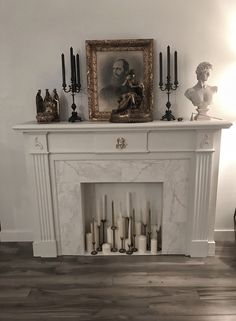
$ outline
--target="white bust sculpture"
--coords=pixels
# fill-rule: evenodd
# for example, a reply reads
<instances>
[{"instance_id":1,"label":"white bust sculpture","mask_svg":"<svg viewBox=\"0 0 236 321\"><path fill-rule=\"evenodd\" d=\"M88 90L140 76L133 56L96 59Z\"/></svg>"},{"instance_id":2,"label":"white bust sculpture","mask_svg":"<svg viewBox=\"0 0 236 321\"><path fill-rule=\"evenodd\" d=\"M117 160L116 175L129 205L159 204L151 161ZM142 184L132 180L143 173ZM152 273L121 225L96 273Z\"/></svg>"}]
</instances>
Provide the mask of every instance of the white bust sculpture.
<instances>
[{"instance_id":1,"label":"white bust sculpture","mask_svg":"<svg viewBox=\"0 0 236 321\"><path fill-rule=\"evenodd\" d=\"M210 86L206 84L207 81L210 75L210 71L212 70L212 65L207 62L203 62L198 65L196 70L197 78L198 81L196 85L186 90L185 95L192 103L193 105L197 107L197 109L196 109L198 113L194 118L196 120L209 120L210 118L207 114L208 109L207 107L211 104L213 100L213 96L217 91L217 86Z\"/></svg>"}]
</instances>

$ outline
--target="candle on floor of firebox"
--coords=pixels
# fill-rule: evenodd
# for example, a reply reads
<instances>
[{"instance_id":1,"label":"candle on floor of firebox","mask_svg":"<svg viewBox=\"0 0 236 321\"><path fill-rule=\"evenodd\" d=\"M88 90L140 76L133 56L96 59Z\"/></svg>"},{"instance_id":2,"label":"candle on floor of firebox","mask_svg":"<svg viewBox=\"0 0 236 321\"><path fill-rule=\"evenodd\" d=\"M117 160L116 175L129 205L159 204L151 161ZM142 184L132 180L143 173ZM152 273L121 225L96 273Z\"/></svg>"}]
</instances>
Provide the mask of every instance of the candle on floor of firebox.
<instances>
[{"instance_id":1,"label":"candle on floor of firebox","mask_svg":"<svg viewBox=\"0 0 236 321\"><path fill-rule=\"evenodd\" d=\"M131 198L132 196L130 192L127 192L127 217L130 217L131 215L131 207L132 199Z\"/></svg>"},{"instance_id":2,"label":"candle on floor of firebox","mask_svg":"<svg viewBox=\"0 0 236 321\"><path fill-rule=\"evenodd\" d=\"M145 254L146 252L146 246L147 240L146 236L142 235L139 235L138 238L138 250L139 254Z\"/></svg>"},{"instance_id":3,"label":"candle on floor of firebox","mask_svg":"<svg viewBox=\"0 0 236 321\"><path fill-rule=\"evenodd\" d=\"M115 226L114 211L114 203L112 199L112 226Z\"/></svg>"},{"instance_id":4,"label":"candle on floor of firebox","mask_svg":"<svg viewBox=\"0 0 236 321\"><path fill-rule=\"evenodd\" d=\"M112 230L110 225L108 228L107 226L107 243L112 244Z\"/></svg>"},{"instance_id":5,"label":"candle on floor of firebox","mask_svg":"<svg viewBox=\"0 0 236 321\"><path fill-rule=\"evenodd\" d=\"M92 242L95 242L95 246L97 247L99 246L98 242L99 244L98 239L99 239L98 232L98 224L93 217L93 221L90 223L90 227L92 235Z\"/></svg>"},{"instance_id":6,"label":"candle on floor of firebox","mask_svg":"<svg viewBox=\"0 0 236 321\"><path fill-rule=\"evenodd\" d=\"M125 246L124 247L126 251L130 249L129 248L130 243L128 238L126 238L125 241Z\"/></svg>"},{"instance_id":7,"label":"candle on floor of firebox","mask_svg":"<svg viewBox=\"0 0 236 321\"><path fill-rule=\"evenodd\" d=\"M111 245L107 243L104 243L102 246L102 254L106 255L110 255L111 253Z\"/></svg>"},{"instance_id":8,"label":"candle on floor of firebox","mask_svg":"<svg viewBox=\"0 0 236 321\"><path fill-rule=\"evenodd\" d=\"M120 214L117 221L118 229L120 237L124 237L124 219L121 214L120 212Z\"/></svg>"},{"instance_id":9,"label":"candle on floor of firebox","mask_svg":"<svg viewBox=\"0 0 236 321\"><path fill-rule=\"evenodd\" d=\"M86 233L86 249L88 253L89 251L89 254L92 250L93 249L92 244L92 233Z\"/></svg>"},{"instance_id":10,"label":"candle on floor of firebox","mask_svg":"<svg viewBox=\"0 0 236 321\"><path fill-rule=\"evenodd\" d=\"M131 245L131 244L132 240L131 242L132 238L132 217L129 217L129 222L128 235L129 245Z\"/></svg>"},{"instance_id":11,"label":"candle on floor of firebox","mask_svg":"<svg viewBox=\"0 0 236 321\"><path fill-rule=\"evenodd\" d=\"M141 222L135 222L135 227L137 237L139 235L141 235Z\"/></svg>"},{"instance_id":12,"label":"candle on floor of firebox","mask_svg":"<svg viewBox=\"0 0 236 321\"><path fill-rule=\"evenodd\" d=\"M151 222L151 209L149 206L149 212L148 225L148 231L151 232L152 232L151 227L152 227Z\"/></svg>"},{"instance_id":13,"label":"candle on floor of firebox","mask_svg":"<svg viewBox=\"0 0 236 321\"><path fill-rule=\"evenodd\" d=\"M101 224L101 205L100 207L101 203L100 205L100 199L98 199L96 203L96 208L97 222L98 226L102 225Z\"/></svg>"},{"instance_id":14,"label":"candle on floor of firebox","mask_svg":"<svg viewBox=\"0 0 236 321\"><path fill-rule=\"evenodd\" d=\"M107 197L106 193L103 197L103 220L106 220L107 214Z\"/></svg>"},{"instance_id":15,"label":"candle on floor of firebox","mask_svg":"<svg viewBox=\"0 0 236 321\"><path fill-rule=\"evenodd\" d=\"M157 239L152 238L151 241L151 254L157 254Z\"/></svg>"},{"instance_id":16,"label":"candle on floor of firebox","mask_svg":"<svg viewBox=\"0 0 236 321\"><path fill-rule=\"evenodd\" d=\"M152 225L151 231L152 233L152 237L155 237L158 230L158 226L156 225Z\"/></svg>"}]
</instances>

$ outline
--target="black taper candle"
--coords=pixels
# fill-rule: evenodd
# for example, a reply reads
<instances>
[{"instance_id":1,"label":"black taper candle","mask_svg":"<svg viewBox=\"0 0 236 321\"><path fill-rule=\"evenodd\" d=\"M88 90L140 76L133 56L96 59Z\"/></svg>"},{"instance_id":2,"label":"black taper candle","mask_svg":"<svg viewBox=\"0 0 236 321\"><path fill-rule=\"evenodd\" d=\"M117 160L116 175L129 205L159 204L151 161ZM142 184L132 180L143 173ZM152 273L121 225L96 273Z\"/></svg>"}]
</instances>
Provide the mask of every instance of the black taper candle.
<instances>
[{"instance_id":1,"label":"black taper candle","mask_svg":"<svg viewBox=\"0 0 236 321\"><path fill-rule=\"evenodd\" d=\"M112 226L116 225L115 224L114 215L114 203L112 199Z\"/></svg>"},{"instance_id":2,"label":"black taper candle","mask_svg":"<svg viewBox=\"0 0 236 321\"><path fill-rule=\"evenodd\" d=\"M159 56L159 65L160 75L159 86L162 86L163 84L163 77L162 62L162 54L160 51Z\"/></svg>"},{"instance_id":3,"label":"black taper candle","mask_svg":"<svg viewBox=\"0 0 236 321\"><path fill-rule=\"evenodd\" d=\"M148 227L149 232L151 232L151 210L149 207L149 214Z\"/></svg>"},{"instance_id":4,"label":"black taper candle","mask_svg":"<svg viewBox=\"0 0 236 321\"><path fill-rule=\"evenodd\" d=\"M66 86L65 70L65 60L63 52L61 56L62 66L62 87L65 88Z\"/></svg>"},{"instance_id":5,"label":"black taper candle","mask_svg":"<svg viewBox=\"0 0 236 321\"><path fill-rule=\"evenodd\" d=\"M74 83L76 86L76 62L75 55L73 55L73 75Z\"/></svg>"},{"instance_id":6,"label":"black taper candle","mask_svg":"<svg viewBox=\"0 0 236 321\"><path fill-rule=\"evenodd\" d=\"M170 78L170 46L167 46L167 76L169 80Z\"/></svg>"},{"instance_id":7,"label":"black taper candle","mask_svg":"<svg viewBox=\"0 0 236 321\"><path fill-rule=\"evenodd\" d=\"M175 51L174 54L174 73L175 71L174 78L175 76L174 80L174 84L177 85L178 85L178 72L177 68L178 70L177 65L177 51Z\"/></svg>"},{"instance_id":8,"label":"black taper candle","mask_svg":"<svg viewBox=\"0 0 236 321\"><path fill-rule=\"evenodd\" d=\"M71 81L73 84L74 80L73 75L74 77L73 68L73 49L71 46L70 51L70 56L71 70Z\"/></svg>"},{"instance_id":9,"label":"black taper candle","mask_svg":"<svg viewBox=\"0 0 236 321\"><path fill-rule=\"evenodd\" d=\"M80 86L80 65L79 58L79 54L77 54L76 57L77 71L77 85Z\"/></svg>"}]
</instances>

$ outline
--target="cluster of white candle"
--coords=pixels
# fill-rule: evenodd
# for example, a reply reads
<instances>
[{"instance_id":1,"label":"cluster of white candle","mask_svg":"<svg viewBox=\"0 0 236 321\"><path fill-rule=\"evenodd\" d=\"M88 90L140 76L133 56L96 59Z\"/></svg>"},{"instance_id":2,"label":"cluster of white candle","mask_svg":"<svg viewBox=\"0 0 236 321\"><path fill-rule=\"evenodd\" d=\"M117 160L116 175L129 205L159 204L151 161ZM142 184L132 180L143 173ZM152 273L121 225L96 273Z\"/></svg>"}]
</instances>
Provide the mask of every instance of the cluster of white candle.
<instances>
[{"instance_id":1,"label":"cluster of white candle","mask_svg":"<svg viewBox=\"0 0 236 321\"><path fill-rule=\"evenodd\" d=\"M157 241L157 233L159 229L158 225L151 224L151 211L149 202L147 202L145 211L141 212L141 220L135 220L135 212L132 206L131 193L127 193L127 204L125 216L121 215L123 214L120 207L117 215L114 214L114 204L112 200L112 215L110 225L105 225L104 241L101 237L103 232L103 224L108 223L107 218L107 196L104 194L102 210L100 204L97 204L96 213L96 221L94 217L91 223L90 221L90 232L86 233L86 249L88 253L102 245L102 254L107 255L111 253L112 247L114 247L119 250L123 247L127 251L134 240L138 255L147 253L156 254L158 246ZM150 237L150 247L148 252L147 249L148 237ZM116 227L113 231L112 227ZM100 239L99 236L99 230L100 232ZM115 236L113 241L113 235Z\"/></svg>"}]
</instances>

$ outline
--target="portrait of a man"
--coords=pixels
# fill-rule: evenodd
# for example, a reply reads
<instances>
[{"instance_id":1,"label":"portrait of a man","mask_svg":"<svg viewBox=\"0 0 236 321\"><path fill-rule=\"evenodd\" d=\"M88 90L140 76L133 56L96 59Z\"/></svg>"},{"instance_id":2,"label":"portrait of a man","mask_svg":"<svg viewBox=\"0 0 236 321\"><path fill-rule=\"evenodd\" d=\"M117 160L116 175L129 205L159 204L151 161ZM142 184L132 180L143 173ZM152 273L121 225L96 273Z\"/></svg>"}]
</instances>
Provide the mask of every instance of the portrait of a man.
<instances>
[{"instance_id":1,"label":"portrait of a man","mask_svg":"<svg viewBox=\"0 0 236 321\"><path fill-rule=\"evenodd\" d=\"M127 77L131 69L134 69L134 65L138 71L139 79L142 75L142 73L139 62L140 64L141 57L136 57L136 59L133 57L124 57L118 54L111 57L110 58L108 54L103 61L103 57L98 57L100 58L99 62L100 70L99 74L101 79L98 79L98 95L100 110L105 111L110 111L118 106L118 101L122 94L127 93L127 86L125 85Z\"/></svg>"},{"instance_id":2,"label":"portrait of a man","mask_svg":"<svg viewBox=\"0 0 236 321\"><path fill-rule=\"evenodd\" d=\"M124 59L119 59L114 62L114 63L112 67L112 73L110 81L110 84L109 84L101 89L99 93L101 99L105 100L107 102L109 101L111 104L116 103L119 97L124 93L122 84L123 85L126 79L127 75L129 71L129 63Z\"/></svg>"}]
</instances>

